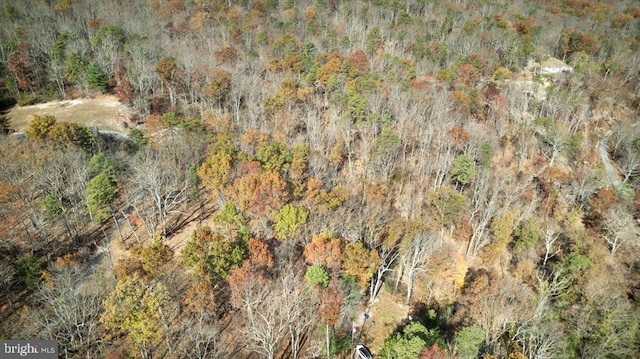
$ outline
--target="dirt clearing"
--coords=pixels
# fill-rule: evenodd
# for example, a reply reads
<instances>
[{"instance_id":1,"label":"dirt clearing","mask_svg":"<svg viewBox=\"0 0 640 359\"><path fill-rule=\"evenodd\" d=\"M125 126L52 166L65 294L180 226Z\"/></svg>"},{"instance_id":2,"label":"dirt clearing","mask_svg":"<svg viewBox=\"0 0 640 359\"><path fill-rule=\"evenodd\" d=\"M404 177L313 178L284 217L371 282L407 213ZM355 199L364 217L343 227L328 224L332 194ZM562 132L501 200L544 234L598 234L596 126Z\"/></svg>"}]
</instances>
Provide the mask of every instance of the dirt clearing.
<instances>
[{"instance_id":1,"label":"dirt clearing","mask_svg":"<svg viewBox=\"0 0 640 359\"><path fill-rule=\"evenodd\" d=\"M391 294L385 290L382 290L375 301L370 306L370 316L362 329L364 342L373 353L379 353L382 349L384 344L384 340L400 325L406 320L411 309L410 306L402 304L402 298L396 295Z\"/></svg>"},{"instance_id":2,"label":"dirt clearing","mask_svg":"<svg viewBox=\"0 0 640 359\"><path fill-rule=\"evenodd\" d=\"M76 123L88 127L96 127L100 130L116 131L121 132L129 132L124 123L129 123L128 119L134 115L135 111L127 106L120 103L114 96L107 95L94 98L53 101L45 103L28 106L15 106L9 110L7 116L10 128L22 133L27 129L32 118L36 115L50 115L55 117L59 121L64 121Z\"/></svg>"}]
</instances>

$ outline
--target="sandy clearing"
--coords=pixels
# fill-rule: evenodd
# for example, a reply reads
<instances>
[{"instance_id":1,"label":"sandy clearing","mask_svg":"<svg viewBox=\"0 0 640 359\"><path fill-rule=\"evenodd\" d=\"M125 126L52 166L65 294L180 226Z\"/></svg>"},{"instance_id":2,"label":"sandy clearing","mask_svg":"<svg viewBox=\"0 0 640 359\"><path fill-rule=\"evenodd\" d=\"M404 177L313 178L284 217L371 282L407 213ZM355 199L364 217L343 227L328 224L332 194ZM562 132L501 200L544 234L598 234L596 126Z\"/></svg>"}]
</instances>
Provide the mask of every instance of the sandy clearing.
<instances>
[{"instance_id":1,"label":"sandy clearing","mask_svg":"<svg viewBox=\"0 0 640 359\"><path fill-rule=\"evenodd\" d=\"M28 106L21 107L21 108L26 109L30 108L39 109L48 109L60 107L72 107L78 105L84 104L84 100L80 99L75 99L73 100L53 101L45 103Z\"/></svg>"},{"instance_id":2,"label":"sandy clearing","mask_svg":"<svg viewBox=\"0 0 640 359\"><path fill-rule=\"evenodd\" d=\"M28 106L15 106L9 110L7 116L9 120L10 127L19 132L23 132L27 129L32 118L36 115L40 116L47 115L54 116L57 120L77 123L89 127L96 127L101 130L124 132L128 132L128 127L132 124L127 120L136 114L135 110L121 103L113 95L104 95L94 98L89 98L55 101Z\"/></svg>"}]
</instances>

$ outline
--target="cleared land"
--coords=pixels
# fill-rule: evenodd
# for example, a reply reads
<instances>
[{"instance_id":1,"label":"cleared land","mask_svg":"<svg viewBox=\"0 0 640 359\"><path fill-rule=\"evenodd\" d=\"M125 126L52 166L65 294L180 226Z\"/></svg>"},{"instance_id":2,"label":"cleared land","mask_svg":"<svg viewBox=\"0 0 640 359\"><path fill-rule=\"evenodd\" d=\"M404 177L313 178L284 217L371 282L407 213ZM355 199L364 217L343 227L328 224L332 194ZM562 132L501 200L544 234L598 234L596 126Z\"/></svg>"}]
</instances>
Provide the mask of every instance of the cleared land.
<instances>
[{"instance_id":1,"label":"cleared land","mask_svg":"<svg viewBox=\"0 0 640 359\"><path fill-rule=\"evenodd\" d=\"M79 99L55 101L28 106L15 106L9 110L7 117L11 128L19 132L23 132L27 129L32 118L36 115L49 115L54 116L57 120L72 122L89 127L97 127L101 130L124 132L128 132L125 124L136 112L127 106L122 104L113 96L106 95L95 98Z\"/></svg>"}]
</instances>

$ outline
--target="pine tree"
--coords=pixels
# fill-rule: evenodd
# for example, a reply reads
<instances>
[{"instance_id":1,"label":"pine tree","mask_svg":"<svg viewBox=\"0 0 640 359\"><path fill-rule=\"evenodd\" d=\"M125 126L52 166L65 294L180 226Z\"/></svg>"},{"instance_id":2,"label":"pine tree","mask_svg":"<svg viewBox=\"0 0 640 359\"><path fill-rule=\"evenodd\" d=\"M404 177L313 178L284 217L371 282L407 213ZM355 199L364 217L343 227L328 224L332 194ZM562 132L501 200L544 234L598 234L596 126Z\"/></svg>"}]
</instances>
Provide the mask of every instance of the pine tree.
<instances>
[{"instance_id":1,"label":"pine tree","mask_svg":"<svg viewBox=\"0 0 640 359\"><path fill-rule=\"evenodd\" d=\"M106 76L104 72L97 63L92 61L88 64L87 68L87 72L86 76L88 85L93 89L103 92L107 90L107 85Z\"/></svg>"}]
</instances>

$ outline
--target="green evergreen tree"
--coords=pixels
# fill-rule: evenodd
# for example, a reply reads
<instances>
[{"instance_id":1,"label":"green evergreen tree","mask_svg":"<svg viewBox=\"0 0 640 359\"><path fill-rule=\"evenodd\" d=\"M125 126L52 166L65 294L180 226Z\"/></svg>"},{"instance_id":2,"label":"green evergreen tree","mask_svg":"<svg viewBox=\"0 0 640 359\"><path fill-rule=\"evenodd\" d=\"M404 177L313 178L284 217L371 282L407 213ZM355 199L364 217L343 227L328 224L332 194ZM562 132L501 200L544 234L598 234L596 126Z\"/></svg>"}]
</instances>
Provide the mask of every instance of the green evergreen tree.
<instances>
[{"instance_id":1,"label":"green evergreen tree","mask_svg":"<svg viewBox=\"0 0 640 359\"><path fill-rule=\"evenodd\" d=\"M45 262L32 253L24 253L19 256L15 262L15 269L16 277L30 290L34 289L38 284L42 278L42 272L45 267Z\"/></svg>"},{"instance_id":2,"label":"green evergreen tree","mask_svg":"<svg viewBox=\"0 0 640 359\"><path fill-rule=\"evenodd\" d=\"M115 165L114 161L103 152L99 152L90 159L89 166L89 173L91 176L95 176L101 173L104 173L112 177L115 173Z\"/></svg>"},{"instance_id":3,"label":"green evergreen tree","mask_svg":"<svg viewBox=\"0 0 640 359\"><path fill-rule=\"evenodd\" d=\"M109 215L111 211L110 204L115 200L117 183L108 175L104 173L101 173L96 176L88 183L86 191L87 199L87 206L94 222L99 223L103 222Z\"/></svg>"},{"instance_id":4,"label":"green evergreen tree","mask_svg":"<svg viewBox=\"0 0 640 359\"><path fill-rule=\"evenodd\" d=\"M329 282L329 275L326 269L319 265L313 265L308 267L305 276L305 280L309 283L313 285L317 285L319 287L323 289L327 287Z\"/></svg>"},{"instance_id":5,"label":"green evergreen tree","mask_svg":"<svg viewBox=\"0 0 640 359\"><path fill-rule=\"evenodd\" d=\"M457 356L463 359L476 359L478 356L480 348L485 339L485 334L482 328L476 325L473 326L465 327L455 334L454 340Z\"/></svg>"},{"instance_id":6,"label":"green evergreen tree","mask_svg":"<svg viewBox=\"0 0 640 359\"><path fill-rule=\"evenodd\" d=\"M60 216L64 213L61 201L59 199L54 193L48 193L45 197L41 203L41 205L47 217L52 219Z\"/></svg>"},{"instance_id":7,"label":"green evergreen tree","mask_svg":"<svg viewBox=\"0 0 640 359\"><path fill-rule=\"evenodd\" d=\"M132 128L128 134L128 138L131 142L131 150L136 151L148 144L148 140L149 139L145 138L144 134L141 130L136 128Z\"/></svg>"},{"instance_id":8,"label":"green evergreen tree","mask_svg":"<svg viewBox=\"0 0 640 359\"><path fill-rule=\"evenodd\" d=\"M105 92L107 88L106 76L104 72L97 63L92 61L88 64L86 72L86 79L88 84L92 89L100 91Z\"/></svg>"},{"instance_id":9,"label":"green evergreen tree","mask_svg":"<svg viewBox=\"0 0 640 359\"><path fill-rule=\"evenodd\" d=\"M472 181L476 177L477 173L475 166L474 160L467 155L461 155L456 157L452 163L450 173L454 181L464 186Z\"/></svg>"},{"instance_id":10,"label":"green evergreen tree","mask_svg":"<svg viewBox=\"0 0 640 359\"><path fill-rule=\"evenodd\" d=\"M479 150L479 164L483 167L488 169L491 165L491 161L494 153L494 149L491 143L485 142L480 145Z\"/></svg>"},{"instance_id":11,"label":"green evergreen tree","mask_svg":"<svg viewBox=\"0 0 640 359\"><path fill-rule=\"evenodd\" d=\"M379 27L375 26L367 33L366 38L366 50L368 55L373 55L378 48L382 43L382 35Z\"/></svg>"},{"instance_id":12,"label":"green evergreen tree","mask_svg":"<svg viewBox=\"0 0 640 359\"><path fill-rule=\"evenodd\" d=\"M82 75L85 71L85 62L82 58L81 55L75 52L71 52L67 54L64 65L64 72L65 80L70 83L76 83L80 80Z\"/></svg>"},{"instance_id":13,"label":"green evergreen tree","mask_svg":"<svg viewBox=\"0 0 640 359\"><path fill-rule=\"evenodd\" d=\"M442 348L445 344L440 335L439 329L435 328L431 329L419 322L411 322L403 328L401 332L393 334L386 339L380 357L394 359L417 358L423 348L432 346L437 343Z\"/></svg>"}]
</instances>

